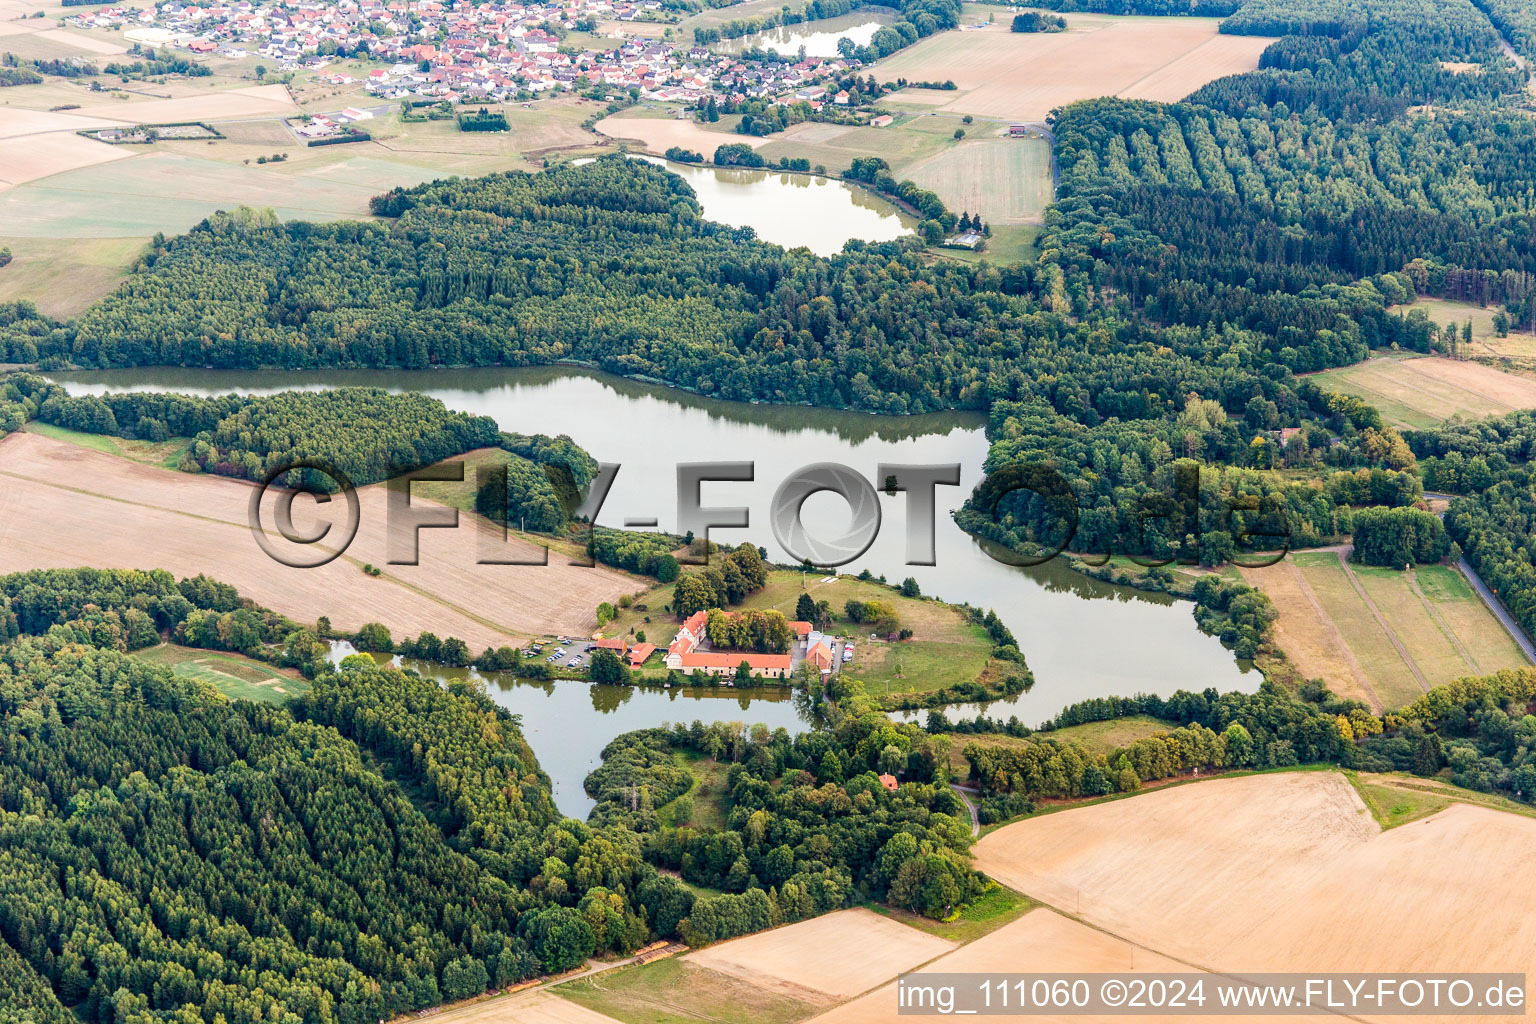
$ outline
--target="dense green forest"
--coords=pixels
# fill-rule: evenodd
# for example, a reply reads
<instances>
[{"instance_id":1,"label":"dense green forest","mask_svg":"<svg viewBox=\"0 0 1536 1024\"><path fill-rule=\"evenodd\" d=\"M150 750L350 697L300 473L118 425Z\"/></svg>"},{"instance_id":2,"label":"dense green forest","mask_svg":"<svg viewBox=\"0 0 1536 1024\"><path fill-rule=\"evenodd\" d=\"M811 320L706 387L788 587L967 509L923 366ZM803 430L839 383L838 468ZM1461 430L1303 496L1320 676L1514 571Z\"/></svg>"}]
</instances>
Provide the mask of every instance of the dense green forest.
<instances>
[{"instance_id":1,"label":"dense green forest","mask_svg":"<svg viewBox=\"0 0 1536 1024\"><path fill-rule=\"evenodd\" d=\"M646 836L647 857L699 884L751 899L758 890L764 907L788 922L840 906L855 891L934 918L941 917L982 890L985 883L969 866L966 852L971 840L964 807L946 783L947 767L942 754L919 726L894 723L874 709L858 683L837 682L831 695L837 710L832 728L796 735L733 724L683 725L622 735L604 751L604 764L587 778L586 788L599 801L592 822L623 822ZM726 794L695 794L693 777L677 760L678 752L729 764ZM705 942L754 929L729 926L731 902L719 906L721 925L708 925L696 911L683 937ZM696 801L722 798L727 826L718 832L689 827ZM890 772L901 781L897 791L886 791L876 775Z\"/></svg>"},{"instance_id":2,"label":"dense green forest","mask_svg":"<svg viewBox=\"0 0 1536 1024\"><path fill-rule=\"evenodd\" d=\"M1521 411L1506 416L1411 433L1408 440L1419 454L1427 487L1461 496L1452 501L1444 519L1448 538L1462 550L1469 563L1528 633L1536 633L1536 540L1536 413Z\"/></svg>"},{"instance_id":3,"label":"dense green forest","mask_svg":"<svg viewBox=\"0 0 1536 1024\"><path fill-rule=\"evenodd\" d=\"M1145 782L1200 770L1263 769L1312 764L1334 764L1363 771L1403 771L1430 777L1449 767L1455 785L1536 803L1536 718L1527 711L1536 695L1536 670L1522 668L1436 687L1408 706L1377 716L1361 702L1338 698L1319 682L1306 683L1295 693L1267 680L1255 694L1179 691L1165 698L1154 695L1089 699L1070 706L1035 731L1014 718L1005 722L980 716L951 722L942 711L929 712L926 728L931 734L968 738L964 751L971 777L983 793L982 821L999 821L1033 811L1040 798L1083 797L1135 791ZM1169 729L1105 753L1054 736L1055 729L1130 716L1151 716L1170 723ZM1029 743L987 744L989 733L1027 739Z\"/></svg>"},{"instance_id":4,"label":"dense green forest","mask_svg":"<svg viewBox=\"0 0 1536 1024\"><path fill-rule=\"evenodd\" d=\"M706 942L879 897L939 917L983 888L967 861L970 836L959 802L943 783L944 762L924 731L881 716L855 685L817 697L830 729L795 739L735 725L635 734L614 742L587 786L600 800L589 824L561 818L518 722L468 682L445 686L355 655L332 667L312 634L203 577L178 582L163 571L46 570L0 577L0 873L8 880L0 908L0 1006L39 1021L373 1021L576 965L595 953L630 951L657 935ZM285 707L234 700L130 655L168 636L306 668L313 685ZM655 809L688 788L657 741L731 764L727 829L660 828ZM724 894L702 898L656 865L707 880ZM896 772L904 785L887 793L874 772Z\"/></svg>"}]
</instances>

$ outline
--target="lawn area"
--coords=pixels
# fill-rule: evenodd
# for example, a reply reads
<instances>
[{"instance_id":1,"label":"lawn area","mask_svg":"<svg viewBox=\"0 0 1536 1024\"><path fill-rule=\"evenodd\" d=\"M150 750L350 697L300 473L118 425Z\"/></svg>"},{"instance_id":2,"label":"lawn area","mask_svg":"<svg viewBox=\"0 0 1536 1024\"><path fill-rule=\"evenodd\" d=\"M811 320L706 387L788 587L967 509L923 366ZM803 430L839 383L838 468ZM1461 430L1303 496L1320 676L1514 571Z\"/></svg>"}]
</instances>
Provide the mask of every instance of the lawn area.
<instances>
[{"instance_id":1,"label":"lawn area","mask_svg":"<svg viewBox=\"0 0 1536 1024\"><path fill-rule=\"evenodd\" d=\"M937 921L882 904L870 904L869 909L907 925L959 944L971 942L1017 919L1037 905L1032 899L995 883L994 887L963 908L954 921Z\"/></svg>"},{"instance_id":2,"label":"lawn area","mask_svg":"<svg viewBox=\"0 0 1536 1024\"><path fill-rule=\"evenodd\" d=\"M866 683L872 695L924 692L982 678L1001 677L1018 668L991 658L991 640L983 627L970 623L958 609L931 599L908 598L879 581L801 573L792 570L771 573L766 587L745 599L743 609L777 609L793 620L801 588L819 602L825 600L831 604L832 620L828 628L833 634L857 637L855 659L841 670ZM870 627L853 622L845 613L845 604L851 600L886 602L893 606L901 627L913 630L912 638L903 642L869 641Z\"/></svg>"},{"instance_id":3,"label":"lawn area","mask_svg":"<svg viewBox=\"0 0 1536 1024\"><path fill-rule=\"evenodd\" d=\"M162 442L145 441L77 431L35 420L26 423L26 430L46 437L161 468L176 469L191 441L187 438L175 438Z\"/></svg>"},{"instance_id":4,"label":"lawn area","mask_svg":"<svg viewBox=\"0 0 1536 1024\"><path fill-rule=\"evenodd\" d=\"M166 643L159 646L134 652L132 656L142 661L167 667L178 677L194 679L211 685L226 697L272 703L281 703L289 697L309 690L308 682L286 671L237 654L184 647L173 643Z\"/></svg>"},{"instance_id":5,"label":"lawn area","mask_svg":"<svg viewBox=\"0 0 1536 1024\"><path fill-rule=\"evenodd\" d=\"M641 967L618 968L560 986L554 991L580 1005L629 1024L718 1024L723 1021L751 1021L755 1024L792 1024L813 1015L821 1006L769 990L764 987L672 957Z\"/></svg>"},{"instance_id":6,"label":"lawn area","mask_svg":"<svg viewBox=\"0 0 1536 1024\"><path fill-rule=\"evenodd\" d=\"M1360 397L1378 409L1387 423L1401 428L1420 429L1432 428L1454 417L1473 418L1505 414L1518 408L1536 407L1536 379L1504 372L1480 363L1422 356L1397 355L1379 355L1361 363L1312 375L1317 385Z\"/></svg>"},{"instance_id":7,"label":"lawn area","mask_svg":"<svg viewBox=\"0 0 1536 1024\"><path fill-rule=\"evenodd\" d=\"M1011 264L1021 262L1034 263L1037 257L1036 241L1043 229L1039 226L1026 224L1014 225L1005 225L994 226L992 238L988 239L986 251L978 253L970 250L946 248L929 250L936 256L972 263Z\"/></svg>"}]
</instances>

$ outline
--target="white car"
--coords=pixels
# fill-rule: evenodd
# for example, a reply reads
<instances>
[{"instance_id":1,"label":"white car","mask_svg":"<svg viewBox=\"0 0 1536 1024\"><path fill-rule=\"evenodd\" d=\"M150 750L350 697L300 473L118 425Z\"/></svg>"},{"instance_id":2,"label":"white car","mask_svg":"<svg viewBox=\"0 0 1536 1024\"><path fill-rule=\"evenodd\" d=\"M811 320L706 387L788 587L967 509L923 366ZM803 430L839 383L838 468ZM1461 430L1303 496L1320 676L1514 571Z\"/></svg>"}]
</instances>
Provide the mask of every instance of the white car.
<instances>
[{"instance_id":1,"label":"white car","mask_svg":"<svg viewBox=\"0 0 1536 1024\"><path fill-rule=\"evenodd\" d=\"M572 658L567 662L567 666L573 668L577 667L581 664L581 660L578 658Z\"/></svg>"}]
</instances>

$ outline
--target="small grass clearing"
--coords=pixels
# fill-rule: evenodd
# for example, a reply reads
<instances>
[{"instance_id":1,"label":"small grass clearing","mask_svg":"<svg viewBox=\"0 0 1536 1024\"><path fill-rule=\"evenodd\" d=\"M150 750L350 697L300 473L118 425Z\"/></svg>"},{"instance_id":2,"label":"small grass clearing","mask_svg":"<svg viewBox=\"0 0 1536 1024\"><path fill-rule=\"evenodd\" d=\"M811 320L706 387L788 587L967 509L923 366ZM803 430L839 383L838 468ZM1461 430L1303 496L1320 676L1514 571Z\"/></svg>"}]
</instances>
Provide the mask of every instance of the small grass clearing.
<instances>
[{"instance_id":1,"label":"small grass clearing","mask_svg":"<svg viewBox=\"0 0 1536 1024\"><path fill-rule=\"evenodd\" d=\"M871 905L869 909L907 925L959 944L968 943L1012 922L1038 905L1031 899L1003 886L994 884L991 888L963 908L954 921L937 921L896 908L881 904Z\"/></svg>"},{"instance_id":2,"label":"small grass clearing","mask_svg":"<svg viewBox=\"0 0 1536 1024\"><path fill-rule=\"evenodd\" d=\"M164 643L159 646L134 652L133 657L144 662L168 667L177 676L207 683L229 698L281 704L289 697L308 691L309 683L288 671L237 654L184 647L173 643Z\"/></svg>"}]
</instances>

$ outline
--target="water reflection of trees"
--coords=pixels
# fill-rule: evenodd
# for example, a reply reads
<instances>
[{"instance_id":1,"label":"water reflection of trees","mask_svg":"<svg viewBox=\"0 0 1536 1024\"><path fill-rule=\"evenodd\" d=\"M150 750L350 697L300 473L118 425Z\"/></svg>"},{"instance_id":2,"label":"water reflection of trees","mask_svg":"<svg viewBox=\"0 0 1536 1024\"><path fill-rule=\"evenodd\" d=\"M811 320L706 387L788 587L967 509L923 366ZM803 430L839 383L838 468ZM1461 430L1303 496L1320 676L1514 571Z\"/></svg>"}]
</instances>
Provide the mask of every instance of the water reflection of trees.
<instances>
[{"instance_id":1,"label":"water reflection of trees","mask_svg":"<svg viewBox=\"0 0 1536 1024\"><path fill-rule=\"evenodd\" d=\"M427 370L347 370L257 371L174 368L142 368L49 375L51 379L71 390L88 392L165 390L207 395L248 392L364 386L439 395L444 391L459 391L482 395L512 387L536 387L554 384L566 378L588 378L623 398L650 398L682 408L702 410L715 420L764 427L783 433L825 431L853 444L865 441L899 442L962 429L981 430L986 416L976 410L893 416L806 406L740 402L707 397L656 382L622 377L584 366L561 364L517 367L485 367ZM508 396L508 414L516 398ZM443 400L453 409L451 396Z\"/></svg>"}]
</instances>

